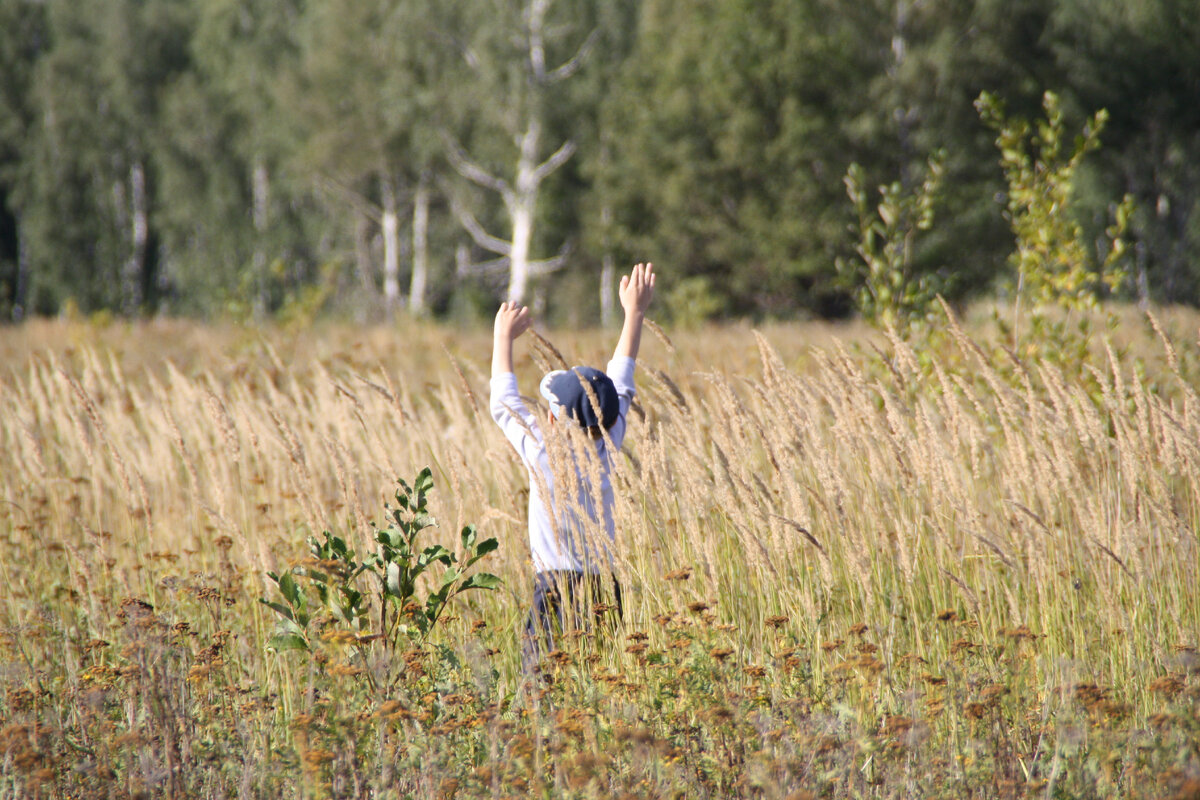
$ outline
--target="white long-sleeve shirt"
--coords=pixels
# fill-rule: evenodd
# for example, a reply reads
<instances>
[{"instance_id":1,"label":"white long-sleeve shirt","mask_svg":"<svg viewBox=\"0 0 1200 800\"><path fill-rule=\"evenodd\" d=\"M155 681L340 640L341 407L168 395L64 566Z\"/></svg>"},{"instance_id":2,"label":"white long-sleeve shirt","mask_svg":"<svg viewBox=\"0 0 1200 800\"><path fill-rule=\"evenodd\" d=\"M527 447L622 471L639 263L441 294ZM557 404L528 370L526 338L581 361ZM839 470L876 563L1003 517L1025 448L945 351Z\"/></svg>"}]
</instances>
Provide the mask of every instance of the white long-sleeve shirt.
<instances>
[{"instance_id":1,"label":"white long-sleeve shirt","mask_svg":"<svg viewBox=\"0 0 1200 800\"><path fill-rule=\"evenodd\" d=\"M604 438L594 441L601 479L602 517L597 516L594 506L593 491L586 483L586 472L578 470L580 491L575 501L598 524L602 519L607 541L589 542L582 523L567 509L555 509L555 482L539 420L527 407L519 394L516 376L510 372L493 376L490 385L490 407L492 416L516 450L529 472L530 486L528 517L531 553L535 571L565 570L594 573L612 567L612 545L615 540L614 500L610 477L612 462ZM619 417L608 431L608 438L617 450L621 448L626 430L626 418L635 390L633 378L636 360L626 357L614 357L608 364L606 373L613 382L619 398ZM542 485L549 491L549 499L542 496Z\"/></svg>"}]
</instances>

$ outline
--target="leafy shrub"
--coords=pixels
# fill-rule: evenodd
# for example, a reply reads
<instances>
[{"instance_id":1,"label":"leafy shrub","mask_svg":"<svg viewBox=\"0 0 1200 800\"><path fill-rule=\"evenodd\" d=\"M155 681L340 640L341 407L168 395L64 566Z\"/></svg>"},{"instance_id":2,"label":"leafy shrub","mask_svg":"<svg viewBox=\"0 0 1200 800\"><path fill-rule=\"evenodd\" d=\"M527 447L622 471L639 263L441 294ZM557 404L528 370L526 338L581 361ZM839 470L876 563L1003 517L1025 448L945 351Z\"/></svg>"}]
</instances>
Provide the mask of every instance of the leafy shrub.
<instances>
[{"instance_id":1,"label":"leafy shrub","mask_svg":"<svg viewBox=\"0 0 1200 800\"><path fill-rule=\"evenodd\" d=\"M283 573L268 572L282 601L259 599L278 614L276 630L268 644L276 650L311 650L312 636L333 625L351 633L359 644L381 640L389 650L424 640L435 627L452 598L471 589L495 589L502 581L486 571L468 574L468 570L499 546L496 538L479 539L475 525L464 526L460 534L464 560L439 543L420 548L417 541L421 532L437 524L428 511L428 494L434 485L428 466L419 473L412 486L400 478L394 506L386 504L387 526L374 528L377 551L358 561L343 539L326 531L322 539L310 538L311 557ZM430 590L423 592L418 580L438 563L445 568ZM360 585L367 574L368 588Z\"/></svg>"},{"instance_id":2,"label":"leafy shrub","mask_svg":"<svg viewBox=\"0 0 1200 800\"><path fill-rule=\"evenodd\" d=\"M1060 360L1072 354L1080 361L1085 354L1091 327L1086 315L1073 321L1073 312L1095 312L1102 296L1117 292L1126 282L1124 233L1132 210L1132 198L1127 195L1115 208L1113 224L1106 230L1108 240L1098 263L1073 212L1073 196L1077 171L1085 155L1098 148L1107 113L1104 109L1095 113L1069 145L1060 101L1052 91L1043 94L1044 119L1034 123L1008 116L1003 101L984 91L975 103L983 120L998 132L996 142L1007 184L1007 211L1017 245L1010 259L1017 273L1011 325L999 320L1017 352ZM1022 306L1027 306L1030 318L1028 327L1022 327ZM1053 309L1066 314L1052 320L1047 312Z\"/></svg>"},{"instance_id":3,"label":"leafy shrub","mask_svg":"<svg viewBox=\"0 0 1200 800\"><path fill-rule=\"evenodd\" d=\"M856 210L858 242L856 250L862 263L838 260L838 272L853 284L856 304L864 319L873 324L894 328L903 334L926 320L934 299L947 288L945 279L935 274L916 274L914 270L914 249L918 236L932 227L943 174L943 155L939 152L930 158L926 175L919 187L908 193L899 181L879 187L880 203L872 209L864 183L863 169L857 164L852 164L844 180L848 194Z\"/></svg>"},{"instance_id":4,"label":"leafy shrub","mask_svg":"<svg viewBox=\"0 0 1200 800\"><path fill-rule=\"evenodd\" d=\"M664 299L668 314L673 322L680 327L693 328L716 317L722 311L722 302L709 277L698 275L678 279L672 289L668 290Z\"/></svg>"}]
</instances>

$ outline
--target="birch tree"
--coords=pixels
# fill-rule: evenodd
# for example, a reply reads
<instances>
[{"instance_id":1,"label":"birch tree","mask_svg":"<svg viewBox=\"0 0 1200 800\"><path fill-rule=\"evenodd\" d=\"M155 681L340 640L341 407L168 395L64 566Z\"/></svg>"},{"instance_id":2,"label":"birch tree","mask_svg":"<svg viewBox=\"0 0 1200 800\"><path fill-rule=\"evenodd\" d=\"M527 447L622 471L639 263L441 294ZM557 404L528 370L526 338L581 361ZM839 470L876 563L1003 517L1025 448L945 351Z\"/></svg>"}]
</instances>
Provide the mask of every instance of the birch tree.
<instances>
[{"instance_id":1,"label":"birch tree","mask_svg":"<svg viewBox=\"0 0 1200 800\"><path fill-rule=\"evenodd\" d=\"M508 143L508 157L493 157L493 163L508 163L507 169L489 169L478 155L471 154L448 132L445 137L449 160L457 172L472 183L499 196L508 235L493 235L465 203L459 200L454 203L455 214L476 245L498 257L492 261L466 268L496 270L507 276L506 300L524 303L532 281L564 266L568 248L566 243L554 257L540 259L533 257L539 198L546 180L575 155L577 144L572 138L554 139L547 131L546 104L552 101L560 85L576 74L584 63L595 39L595 32L581 33L551 17L553 0L523 0L519 2L493 2L489 7L495 17L481 16L474 37L463 44L461 55L477 91L472 95L481 101L478 111L499 129ZM564 54L559 62L552 58Z\"/></svg>"}]
</instances>

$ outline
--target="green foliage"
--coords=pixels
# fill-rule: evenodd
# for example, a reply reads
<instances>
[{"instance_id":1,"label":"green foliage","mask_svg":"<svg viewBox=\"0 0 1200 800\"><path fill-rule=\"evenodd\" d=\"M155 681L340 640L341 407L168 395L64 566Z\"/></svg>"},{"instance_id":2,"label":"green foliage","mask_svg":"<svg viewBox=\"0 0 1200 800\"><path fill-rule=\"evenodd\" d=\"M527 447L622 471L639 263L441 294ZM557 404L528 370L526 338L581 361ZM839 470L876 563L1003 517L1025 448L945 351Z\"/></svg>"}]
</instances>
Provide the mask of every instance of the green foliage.
<instances>
[{"instance_id":1,"label":"green foliage","mask_svg":"<svg viewBox=\"0 0 1200 800\"><path fill-rule=\"evenodd\" d=\"M306 328L312 325L326 306L334 293L339 273L344 270L345 265L335 260L323 265L319 271L322 281L318 284L301 286L295 291L288 294L276 314L277 320L286 327L297 328Z\"/></svg>"},{"instance_id":2,"label":"green foliage","mask_svg":"<svg viewBox=\"0 0 1200 800\"><path fill-rule=\"evenodd\" d=\"M360 647L381 639L389 652L406 644L423 642L437 625L449 602L456 596L473 589L496 589L502 581L490 573L469 571L475 564L499 547L496 538L480 539L474 525L465 526L459 535L463 559L439 543L422 547L417 543L421 532L437 524L428 511L428 495L433 487L431 470L426 466L411 485L400 479L394 506L388 504L385 526L373 528L377 551L359 560L343 539L327 531L322 539L310 538L311 557L286 572L268 574L282 601L259 599L280 617L268 644L276 650L312 650L314 635L333 629L347 632ZM427 587L420 578L440 565L444 569ZM370 585L363 587L360 577Z\"/></svg>"},{"instance_id":3,"label":"green foliage","mask_svg":"<svg viewBox=\"0 0 1200 800\"><path fill-rule=\"evenodd\" d=\"M1087 121L1081 134L1068 146L1061 103L1056 93L1046 92L1043 99L1045 118L1034 123L1008 117L1002 102L986 92L977 99L981 117L998 132L996 141L1008 186L1007 207L1017 246L1011 259L1018 273L1018 292L1037 306L1056 305L1070 310L1095 308L1101 291L1116 292L1128 278L1121 261L1126 248L1121 237L1127 224L1132 200L1126 197L1116 211L1116 224L1108 231L1112 243L1099 266L1094 264L1080 224L1072 212L1076 173L1085 155L1101 146L1099 136L1107 118L1107 111L1099 110Z\"/></svg>"},{"instance_id":4,"label":"green foliage","mask_svg":"<svg viewBox=\"0 0 1200 800\"><path fill-rule=\"evenodd\" d=\"M655 2L644 3L638 43L607 101L601 124L611 132L611 158L599 181L613 209L612 233L622 257L668 252L681 275L708 277L727 312L780 314L818 306L823 296L840 292L831 274L831 254L843 243L849 214L839 201L838 178L859 151L848 129L849 120L872 115L865 95L849 88L862 85L886 50L873 35L865 35L854 12L843 6L836 12L812 2Z\"/></svg>"},{"instance_id":5,"label":"green foliage","mask_svg":"<svg viewBox=\"0 0 1200 800\"><path fill-rule=\"evenodd\" d=\"M1069 142L1060 100L1053 92L1044 93L1043 106L1046 117L1034 123L1008 115L1001 100L985 91L976 102L981 116L997 133L996 141L1008 187L1007 210L1017 246L1010 260L1017 271L1011 337L1017 350L1061 360L1067 353L1075 353L1079 362L1085 354L1090 331L1087 315L1072 320L1072 312L1096 311L1101 296L1119 291L1126 281L1124 234L1132 208L1132 198L1127 196L1115 207L1113 224L1108 228L1105 250L1096 260L1072 207L1076 176L1085 155L1097 149L1108 113L1101 109L1086 122L1081 133ZM1031 318L1028 328L1022 328L1022 305L1026 305ZM1053 320L1047 315L1052 309L1066 314Z\"/></svg>"},{"instance_id":6,"label":"green foliage","mask_svg":"<svg viewBox=\"0 0 1200 800\"><path fill-rule=\"evenodd\" d=\"M1189 0L1145 0L1135 3L1098 3L1087 0L1060 0L1050 5L1050 20L1042 39L1053 51L1065 77L1063 96L1065 108L1108 109L1104 149L1088 160L1083 169L1085 183L1078 199L1088 213L1085 223L1098 236L1111 198L1129 192L1138 205L1130 221L1129 236L1138 245L1137 274L1141 298L1195 303L1200 287L1200 259L1195 258L1200 239L1200 206L1196 192L1200 182L1200 105L1195 102L1200 75L1200 16Z\"/></svg>"},{"instance_id":7,"label":"green foliage","mask_svg":"<svg viewBox=\"0 0 1200 800\"><path fill-rule=\"evenodd\" d=\"M714 288L712 281L706 276L699 275L682 278L673 282L664 299L668 314L674 323L686 327L695 327L717 316L722 309L723 303L720 295Z\"/></svg>"},{"instance_id":8,"label":"green foliage","mask_svg":"<svg viewBox=\"0 0 1200 800\"><path fill-rule=\"evenodd\" d=\"M400 488L395 494L396 506L387 509L392 524L376 531L376 540L380 546L378 553L365 560L378 579L381 594L400 615L411 617L412 623L401 622L399 616L393 618L392 627L384 626L385 636L393 633L426 635L436 624L450 599L459 593L473 589L494 589L500 584L500 579L489 573L466 574L468 569L499 547L495 538L480 540L474 525L465 526L459 534L465 559L461 564L454 553L441 545L432 545L418 550L417 539L421 531L436 524L427 509L427 495L433 486L431 471L426 467L418 475L412 487L400 479ZM417 580L436 563L446 567L434 584L437 588L421 599Z\"/></svg>"},{"instance_id":9,"label":"green foliage","mask_svg":"<svg viewBox=\"0 0 1200 800\"><path fill-rule=\"evenodd\" d=\"M919 274L915 269L915 248L918 237L932 227L943 176L943 154L937 153L929 160L927 173L921 185L908 193L899 181L878 188L882 200L873 209L869 202L862 166L852 164L845 178L846 189L857 213L858 253L861 263L839 260L838 269L851 286L857 306L865 319L874 324L895 329L903 334L926 320L935 297L946 292L948 281L934 273Z\"/></svg>"}]
</instances>

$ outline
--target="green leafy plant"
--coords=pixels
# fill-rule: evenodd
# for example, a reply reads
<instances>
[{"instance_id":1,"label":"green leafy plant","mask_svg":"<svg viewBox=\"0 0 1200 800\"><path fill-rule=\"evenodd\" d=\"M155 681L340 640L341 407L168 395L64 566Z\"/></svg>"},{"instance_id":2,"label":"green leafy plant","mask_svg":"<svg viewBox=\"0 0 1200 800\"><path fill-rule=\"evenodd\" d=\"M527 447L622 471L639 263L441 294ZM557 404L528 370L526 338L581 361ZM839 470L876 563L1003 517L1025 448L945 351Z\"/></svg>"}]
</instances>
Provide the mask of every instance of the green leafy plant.
<instances>
[{"instance_id":1,"label":"green leafy plant","mask_svg":"<svg viewBox=\"0 0 1200 800\"><path fill-rule=\"evenodd\" d=\"M668 313L673 323L683 328L694 328L718 316L722 308L722 301L709 276L695 275L679 279L667 293L664 299Z\"/></svg>"},{"instance_id":2,"label":"green leafy plant","mask_svg":"<svg viewBox=\"0 0 1200 800\"><path fill-rule=\"evenodd\" d=\"M879 187L880 202L872 208L862 167L852 163L844 180L848 195L856 210L859 261L838 260L837 266L840 274L853 284L856 304L865 320L876 325L893 328L906 335L912 327L926 320L935 298L947 289L945 280L933 273L918 274L914 268L914 251L917 238L932 227L943 176L943 154L939 152L929 159L927 172L920 186L907 192L899 181Z\"/></svg>"},{"instance_id":3,"label":"green leafy plant","mask_svg":"<svg viewBox=\"0 0 1200 800\"><path fill-rule=\"evenodd\" d=\"M1077 336L1067 319L1050 320L1046 312L1054 308L1071 316L1072 312L1095 311L1103 294L1116 292L1127 280L1124 234L1132 211L1132 199L1128 195L1114 208L1112 225L1107 229L1106 251L1096 258L1072 209L1077 170L1086 154L1098 148L1108 112L1099 110L1084 124L1082 132L1071 141L1067 135L1060 99L1052 92L1043 94L1044 118L1033 123L1009 116L1002 101L985 91L975 103L983 120L997 132L996 142L1008 187L1007 210L1017 245L1010 259L1017 271L1011 326L1005 325L1017 349L1047 355L1071 350L1073 344L1084 344L1089 332L1085 316ZM1028 305L1030 324L1022 328L1022 304Z\"/></svg>"},{"instance_id":4,"label":"green leafy plant","mask_svg":"<svg viewBox=\"0 0 1200 800\"><path fill-rule=\"evenodd\" d=\"M433 487L431 470L426 466L410 485L400 478L394 506L387 503L385 527L373 526L377 551L358 561L343 539L328 532L309 540L311 555L284 573L268 572L281 600L259 599L278 614L277 626L268 644L276 650L311 650L314 634L332 626L348 632L358 646L382 639L388 649L425 639L436 626L451 599L471 589L495 589L502 581L492 573L468 571L499 546L495 538L480 539L474 524L464 527L460 534L462 557L439 543L421 547L418 542L421 532L437 524L428 511L428 496ZM444 570L426 587L419 579L439 564Z\"/></svg>"}]
</instances>

